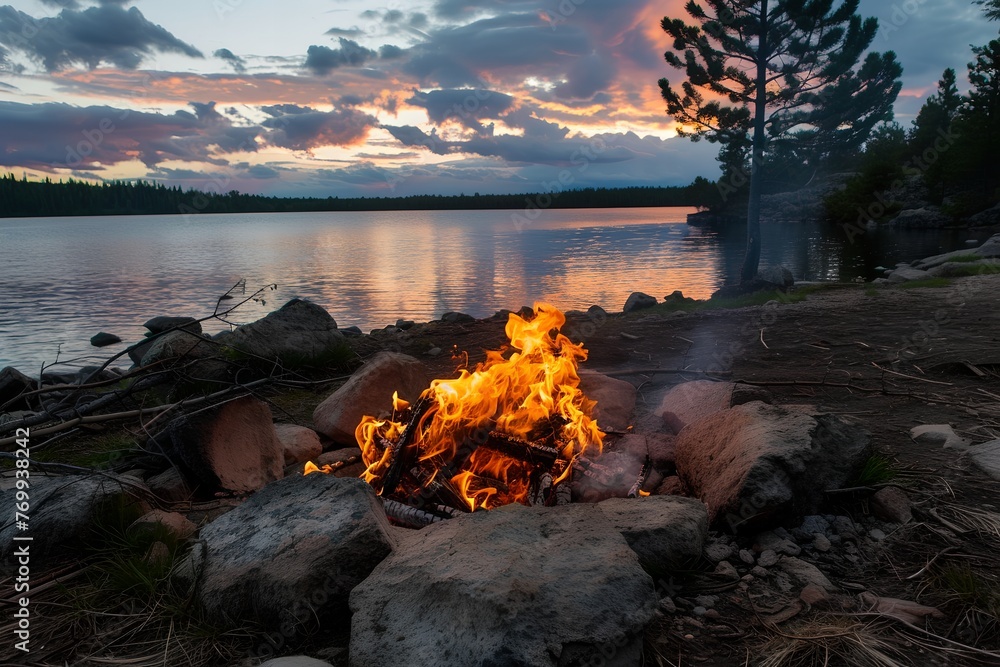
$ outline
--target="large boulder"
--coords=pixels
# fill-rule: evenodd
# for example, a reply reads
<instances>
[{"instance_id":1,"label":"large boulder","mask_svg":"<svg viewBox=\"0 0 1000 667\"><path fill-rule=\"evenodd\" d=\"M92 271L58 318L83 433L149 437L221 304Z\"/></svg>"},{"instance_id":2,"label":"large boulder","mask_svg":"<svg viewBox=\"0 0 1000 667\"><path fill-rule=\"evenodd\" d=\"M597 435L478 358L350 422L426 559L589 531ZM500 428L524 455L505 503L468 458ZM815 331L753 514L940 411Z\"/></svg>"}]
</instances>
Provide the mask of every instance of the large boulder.
<instances>
[{"instance_id":1,"label":"large boulder","mask_svg":"<svg viewBox=\"0 0 1000 667\"><path fill-rule=\"evenodd\" d=\"M199 544L180 569L196 579L196 598L209 614L227 624L240 625L252 618L271 630L289 622L292 626L311 625L315 618L321 622L345 610L349 592L370 574L377 564L390 553L397 543L380 502L371 487L362 480L315 473L307 476L292 476L269 485L201 530Z\"/></svg>"},{"instance_id":2,"label":"large boulder","mask_svg":"<svg viewBox=\"0 0 1000 667\"><path fill-rule=\"evenodd\" d=\"M685 569L700 556L708 534L708 518L706 506L697 499L666 495L635 498L613 498L600 502L597 506L625 538L644 566L655 571Z\"/></svg>"},{"instance_id":3,"label":"large boulder","mask_svg":"<svg viewBox=\"0 0 1000 667\"><path fill-rule=\"evenodd\" d=\"M37 382L14 368L9 366L0 370L0 406L5 406L4 411L16 410L29 407L27 401L23 398L23 394L37 389Z\"/></svg>"},{"instance_id":4,"label":"large boulder","mask_svg":"<svg viewBox=\"0 0 1000 667\"><path fill-rule=\"evenodd\" d=\"M893 227L905 229L919 229L940 228L946 226L950 221L948 217L939 210L928 207L921 208L902 210L890 223Z\"/></svg>"},{"instance_id":5,"label":"large boulder","mask_svg":"<svg viewBox=\"0 0 1000 667\"><path fill-rule=\"evenodd\" d=\"M998 205L975 214L970 217L966 223L970 226L992 226L1000 224L1000 203Z\"/></svg>"},{"instance_id":6,"label":"large boulder","mask_svg":"<svg viewBox=\"0 0 1000 667\"><path fill-rule=\"evenodd\" d=\"M178 330L163 334L152 340L150 345L145 350L139 363L140 366L148 366L154 363L176 359L186 360L201 359L215 355L218 348L208 339L202 335L182 330Z\"/></svg>"},{"instance_id":7,"label":"large boulder","mask_svg":"<svg viewBox=\"0 0 1000 667\"><path fill-rule=\"evenodd\" d=\"M211 408L175 418L146 446L154 451L162 451L194 480L210 489L218 488L238 492L254 491L283 476L284 451L273 426L271 412L266 404L252 397L244 397Z\"/></svg>"},{"instance_id":8,"label":"large boulder","mask_svg":"<svg viewBox=\"0 0 1000 667\"><path fill-rule=\"evenodd\" d=\"M871 434L832 415L815 415L756 402L752 402L719 412L691 424L679 434L676 443L676 462L678 474L691 493L707 504L711 522L724 522L733 530L779 523L798 515L817 514L825 491L843 486L859 469L871 451Z\"/></svg>"},{"instance_id":9,"label":"large boulder","mask_svg":"<svg viewBox=\"0 0 1000 667\"><path fill-rule=\"evenodd\" d=\"M650 308L657 304L657 298L641 292L633 292L627 299L623 309L623 313L627 313L639 310Z\"/></svg>"},{"instance_id":10,"label":"large boulder","mask_svg":"<svg viewBox=\"0 0 1000 667\"><path fill-rule=\"evenodd\" d=\"M922 280L934 277L929 273L921 269L907 266L903 266L895 269L887 274L889 283L900 283L918 280Z\"/></svg>"},{"instance_id":11,"label":"large boulder","mask_svg":"<svg viewBox=\"0 0 1000 667\"><path fill-rule=\"evenodd\" d=\"M928 273L932 276L937 277L959 277L966 276L977 273L983 273L983 274L1000 270L1000 259L992 258L985 258L975 261L947 262L928 269Z\"/></svg>"},{"instance_id":12,"label":"large boulder","mask_svg":"<svg viewBox=\"0 0 1000 667\"><path fill-rule=\"evenodd\" d=\"M148 335L158 334L173 329L181 327L185 330L197 334L202 334L202 327L200 322L193 317L175 316L157 316L146 321L143 326L150 332Z\"/></svg>"},{"instance_id":13,"label":"large boulder","mask_svg":"<svg viewBox=\"0 0 1000 667\"><path fill-rule=\"evenodd\" d=\"M30 478L29 500L30 508L24 530L15 522L15 513L18 501L15 479L7 478L0 490L0 510L5 518L0 533L0 557L6 565L13 565L12 554L19 548L28 545L32 567L39 567L54 557L65 554L78 554L82 544L92 537L95 521L108 511L121 510L130 505L145 509L138 495L143 491L141 483L132 478L119 482L107 476L70 475L66 476L44 476L33 471ZM15 537L31 537L31 541L19 541Z\"/></svg>"},{"instance_id":14,"label":"large boulder","mask_svg":"<svg viewBox=\"0 0 1000 667\"><path fill-rule=\"evenodd\" d=\"M757 274L757 278L782 288L786 288L791 287L794 283L794 277L790 270L783 266L770 266L759 269Z\"/></svg>"},{"instance_id":15,"label":"large boulder","mask_svg":"<svg viewBox=\"0 0 1000 667\"><path fill-rule=\"evenodd\" d=\"M966 450L966 454L976 466L994 480L1000 480L1000 439L973 446Z\"/></svg>"},{"instance_id":16,"label":"large boulder","mask_svg":"<svg viewBox=\"0 0 1000 667\"><path fill-rule=\"evenodd\" d=\"M646 624L654 617L657 600L651 578L641 569L638 558L602 511L593 505L570 505L552 508L512 505L494 510L469 514L422 529L379 565L351 594L350 604L352 612L350 659L351 666L410 667L417 665L448 667L525 665L571 667L591 665L597 656L605 666L638 666Z\"/></svg>"},{"instance_id":17,"label":"large boulder","mask_svg":"<svg viewBox=\"0 0 1000 667\"><path fill-rule=\"evenodd\" d=\"M667 427L675 433L679 433L687 424L694 422L731 407L734 386L733 382L716 382L708 380L698 380L683 383L671 388L664 396L659 407L654 413L662 417Z\"/></svg>"},{"instance_id":18,"label":"large boulder","mask_svg":"<svg viewBox=\"0 0 1000 667\"><path fill-rule=\"evenodd\" d=\"M337 323L324 308L309 301L295 298L260 320L239 327L216 337L217 341L256 360L276 361L290 366L321 365L338 355L345 345L345 338L337 329Z\"/></svg>"},{"instance_id":19,"label":"large boulder","mask_svg":"<svg viewBox=\"0 0 1000 667\"><path fill-rule=\"evenodd\" d=\"M313 420L316 430L337 442L346 445L356 445L355 431L363 416L368 415L375 416L392 411L392 392L398 392L399 397L414 403L423 391L429 388L431 379L425 366L418 360L410 356L392 352L381 352L374 356L343 385L314 409Z\"/></svg>"},{"instance_id":20,"label":"large boulder","mask_svg":"<svg viewBox=\"0 0 1000 667\"><path fill-rule=\"evenodd\" d=\"M587 398L596 402L592 415L597 422L600 428L607 430L624 431L631 423L637 396L637 390L631 383L589 370L579 370L580 381L579 388Z\"/></svg>"}]
</instances>

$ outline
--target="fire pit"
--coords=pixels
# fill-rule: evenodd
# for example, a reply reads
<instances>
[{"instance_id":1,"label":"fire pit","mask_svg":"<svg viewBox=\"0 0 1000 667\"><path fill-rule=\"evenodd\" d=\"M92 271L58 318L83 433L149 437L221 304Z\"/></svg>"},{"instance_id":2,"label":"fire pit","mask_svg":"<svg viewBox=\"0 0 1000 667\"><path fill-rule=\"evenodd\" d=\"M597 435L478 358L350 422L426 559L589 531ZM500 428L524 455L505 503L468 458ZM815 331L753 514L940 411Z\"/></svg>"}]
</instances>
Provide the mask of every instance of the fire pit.
<instances>
[{"instance_id":1,"label":"fire pit","mask_svg":"<svg viewBox=\"0 0 1000 667\"><path fill-rule=\"evenodd\" d=\"M399 523L419 527L466 512L492 509L506 504L553 505L569 502L569 484L577 473L599 480L613 478L621 473L594 460L602 454L604 435L592 415L595 404L579 389L578 363L587 359L587 350L559 332L566 321L564 314L549 304L538 303L529 319L511 313L505 330L511 346L487 353L487 358L473 370L461 369L456 379L435 379L412 405L394 394L392 414L384 418L365 416L354 432L367 468L362 476L384 500L388 516ZM636 496L649 469L648 460L628 495ZM320 468L308 463L304 473L333 471L328 467Z\"/></svg>"}]
</instances>

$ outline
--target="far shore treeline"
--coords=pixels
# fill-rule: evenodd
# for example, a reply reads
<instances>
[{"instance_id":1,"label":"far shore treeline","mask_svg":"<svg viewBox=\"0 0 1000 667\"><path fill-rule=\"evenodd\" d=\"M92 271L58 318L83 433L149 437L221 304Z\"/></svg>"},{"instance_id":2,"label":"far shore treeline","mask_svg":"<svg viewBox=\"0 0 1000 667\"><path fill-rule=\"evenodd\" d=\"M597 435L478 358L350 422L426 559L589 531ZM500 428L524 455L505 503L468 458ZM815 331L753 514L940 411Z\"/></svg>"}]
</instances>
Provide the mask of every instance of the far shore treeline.
<instances>
[{"instance_id":1,"label":"far shore treeline","mask_svg":"<svg viewBox=\"0 0 1000 667\"><path fill-rule=\"evenodd\" d=\"M587 188L566 191L519 194L417 195L402 197L348 197L302 198L274 197L230 191L224 194L200 192L141 180L108 182L96 184L71 179L67 181L30 181L25 177L19 180L11 173L0 177L0 217L19 217L139 215L222 213L416 210L649 207L686 206L706 207L718 198L716 183L700 177L688 186L656 187Z\"/></svg>"}]
</instances>

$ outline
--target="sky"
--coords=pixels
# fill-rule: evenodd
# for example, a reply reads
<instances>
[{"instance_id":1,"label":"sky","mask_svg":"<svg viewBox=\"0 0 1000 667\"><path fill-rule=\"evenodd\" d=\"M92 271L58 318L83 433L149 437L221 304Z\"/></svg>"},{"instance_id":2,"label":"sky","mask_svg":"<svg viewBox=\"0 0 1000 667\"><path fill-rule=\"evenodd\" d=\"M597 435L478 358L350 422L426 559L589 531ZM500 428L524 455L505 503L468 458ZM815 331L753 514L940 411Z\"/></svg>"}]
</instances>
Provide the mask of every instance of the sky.
<instances>
[{"instance_id":1,"label":"sky","mask_svg":"<svg viewBox=\"0 0 1000 667\"><path fill-rule=\"evenodd\" d=\"M207 191L239 191L281 196L385 196L541 192L560 188L683 185L700 176L718 178L717 145L677 137L656 85L659 78L681 79L662 59L669 42L659 25L662 16L683 16L684 0L285 0L27 0L0 7L0 171L37 178L143 179ZM861 0L859 14L879 18L881 28L871 50L894 50L904 68L903 89L895 106L896 121L908 125L946 67L956 68L963 83L972 48L997 37L1000 24L987 22L970 0Z\"/></svg>"}]
</instances>

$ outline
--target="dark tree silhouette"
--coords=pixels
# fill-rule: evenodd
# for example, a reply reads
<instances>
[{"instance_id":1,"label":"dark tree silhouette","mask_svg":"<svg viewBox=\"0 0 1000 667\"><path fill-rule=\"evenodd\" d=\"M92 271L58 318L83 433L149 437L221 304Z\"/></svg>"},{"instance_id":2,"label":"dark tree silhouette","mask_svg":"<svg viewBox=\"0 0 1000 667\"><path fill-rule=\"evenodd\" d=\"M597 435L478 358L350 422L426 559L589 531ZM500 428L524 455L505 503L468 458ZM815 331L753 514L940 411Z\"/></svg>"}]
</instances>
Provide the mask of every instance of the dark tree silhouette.
<instances>
[{"instance_id":1,"label":"dark tree silhouette","mask_svg":"<svg viewBox=\"0 0 1000 667\"><path fill-rule=\"evenodd\" d=\"M761 173L769 143L794 141L808 147L813 160L820 160L836 151L859 147L877 123L892 119L892 106L901 86L899 81L902 71L893 52L870 53L856 72L855 66L876 35L879 23L873 17L863 21L856 13L860 0L847 0L834 9L834 0L706 0L701 3L690 0L685 7L694 24L665 16L661 27L673 39L671 50L664 54L668 64L685 72L687 79L677 88L665 78L658 82L669 113L680 123L679 132L696 140L702 136L720 144L730 166L734 162L733 153L750 148L751 160L748 212L747 250L740 281L746 284L756 276L760 258L760 200L763 188Z\"/></svg>"}]
</instances>

